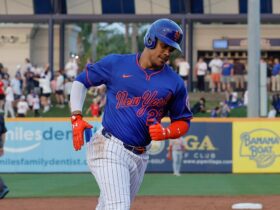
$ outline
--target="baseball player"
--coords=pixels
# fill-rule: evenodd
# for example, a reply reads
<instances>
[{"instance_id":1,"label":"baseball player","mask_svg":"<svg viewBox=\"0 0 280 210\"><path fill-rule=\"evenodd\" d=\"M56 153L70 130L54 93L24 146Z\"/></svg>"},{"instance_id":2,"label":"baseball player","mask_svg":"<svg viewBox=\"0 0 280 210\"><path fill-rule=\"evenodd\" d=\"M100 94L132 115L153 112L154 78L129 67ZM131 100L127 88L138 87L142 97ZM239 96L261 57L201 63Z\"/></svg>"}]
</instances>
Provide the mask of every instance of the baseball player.
<instances>
[{"instance_id":1,"label":"baseball player","mask_svg":"<svg viewBox=\"0 0 280 210\"><path fill-rule=\"evenodd\" d=\"M88 87L104 84L107 86L107 100L101 127L86 145L87 149L87 160L89 167L97 182L100 189L100 196L96 209L128 210L142 182L148 161L148 151L151 145L151 140L158 141L177 138L183 135L189 130L192 114L188 106L188 97L183 81L166 63L175 49L181 51L180 45L183 35L181 28L174 21L167 19L159 19L151 25L144 38L145 47L142 53L123 55L112 54L105 57L95 64L88 64L83 72L79 74L73 84L70 97L72 117L71 117L73 137L73 145L75 150L80 150L84 143L83 134L85 129L93 128L82 118L82 109ZM166 128L162 126L161 119L167 115L171 118L171 124Z\"/></svg>"}]
</instances>

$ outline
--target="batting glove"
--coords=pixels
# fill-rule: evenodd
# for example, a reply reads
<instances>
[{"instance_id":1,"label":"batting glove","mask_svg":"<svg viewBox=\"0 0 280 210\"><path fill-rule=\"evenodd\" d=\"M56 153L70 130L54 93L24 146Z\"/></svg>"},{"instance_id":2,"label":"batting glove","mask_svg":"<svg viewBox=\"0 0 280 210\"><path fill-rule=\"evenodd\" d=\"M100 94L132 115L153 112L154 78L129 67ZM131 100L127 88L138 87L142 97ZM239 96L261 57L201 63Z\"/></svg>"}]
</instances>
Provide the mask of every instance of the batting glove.
<instances>
[{"instance_id":1,"label":"batting glove","mask_svg":"<svg viewBox=\"0 0 280 210\"><path fill-rule=\"evenodd\" d=\"M149 130L150 136L152 140L159 141L164 140L169 138L170 131L169 128L165 128L159 123L157 123L149 126Z\"/></svg>"},{"instance_id":2,"label":"batting glove","mask_svg":"<svg viewBox=\"0 0 280 210\"><path fill-rule=\"evenodd\" d=\"M72 125L73 144L75 151L82 149L81 148L84 144L84 130L88 128L90 128L94 127L82 119L82 115L78 114L76 115L72 115L71 119Z\"/></svg>"}]
</instances>

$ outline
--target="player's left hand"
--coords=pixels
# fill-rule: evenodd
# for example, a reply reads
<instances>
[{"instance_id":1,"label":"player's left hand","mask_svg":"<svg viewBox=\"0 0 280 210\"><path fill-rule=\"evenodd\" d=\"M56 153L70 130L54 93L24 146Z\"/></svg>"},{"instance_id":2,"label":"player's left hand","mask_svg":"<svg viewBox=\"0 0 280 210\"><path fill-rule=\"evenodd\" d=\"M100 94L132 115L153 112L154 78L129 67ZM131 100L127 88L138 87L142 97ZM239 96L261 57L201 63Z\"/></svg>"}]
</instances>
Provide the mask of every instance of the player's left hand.
<instances>
[{"instance_id":1,"label":"player's left hand","mask_svg":"<svg viewBox=\"0 0 280 210\"><path fill-rule=\"evenodd\" d=\"M80 115L73 115L71 118L72 125L73 143L74 148L76 151L81 149L81 148L84 144L84 131L86 128L90 128L94 127L82 119L82 115L78 114Z\"/></svg>"},{"instance_id":2,"label":"player's left hand","mask_svg":"<svg viewBox=\"0 0 280 210\"><path fill-rule=\"evenodd\" d=\"M151 139L157 141L161 141L167 139L168 139L169 135L169 133L167 129L163 127L160 123L156 122L158 123L149 126L149 131Z\"/></svg>"}]
</instances>

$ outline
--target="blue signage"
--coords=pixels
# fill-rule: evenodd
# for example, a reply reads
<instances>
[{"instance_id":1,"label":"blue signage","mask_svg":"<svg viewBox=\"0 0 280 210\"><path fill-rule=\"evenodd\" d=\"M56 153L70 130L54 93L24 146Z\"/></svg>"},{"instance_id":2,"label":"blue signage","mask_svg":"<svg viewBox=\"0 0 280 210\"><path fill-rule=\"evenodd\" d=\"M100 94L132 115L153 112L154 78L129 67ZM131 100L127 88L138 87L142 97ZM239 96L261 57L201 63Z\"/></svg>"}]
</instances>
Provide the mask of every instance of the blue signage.
<instances>
[{"instance_id":1,"label":"blue signage","mask_svg":"<svg viewBox=\"0 0 280 210\"><path fill-rule=\"evenodd\" d=\"M191 126L190 130L186 136L184 136L184 146L185 150L183 158L183 162L181 168L181 172L232 172L232 123L199 123L193 122ZM147 170L149 172L172 172L172 161L166 159L168 145L168 141L161 141L157 142L153 142L152 148L150 152L151 153Z\"/></svg>"}]
</instances>

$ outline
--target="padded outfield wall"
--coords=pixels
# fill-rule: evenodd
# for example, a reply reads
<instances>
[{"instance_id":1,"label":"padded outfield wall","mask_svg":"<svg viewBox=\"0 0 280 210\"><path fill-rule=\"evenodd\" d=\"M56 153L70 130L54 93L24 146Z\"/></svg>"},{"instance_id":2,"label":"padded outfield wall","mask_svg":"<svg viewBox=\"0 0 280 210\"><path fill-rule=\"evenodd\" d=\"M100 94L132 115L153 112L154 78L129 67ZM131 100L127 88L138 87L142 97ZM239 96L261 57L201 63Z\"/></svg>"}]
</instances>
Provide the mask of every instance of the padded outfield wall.
<instances>
[{"instance_id":1,"label":"padded outfield wall","mask_svg":"<svg viewBox=\"0 0 280 210\"><path fill-rule=\"evenodd\" d=\"M187 135L184 136L184 144L186 151L183 159L182 172L197 172L206 173L210 172L233 173L280 173L280 119L236 119L213 119L199 118L192 121L191 128ZM35 172L41 173L54 172L88 172L89 170L86 163L85 146L81 151L75 152L72 146L72 140L71 125L69 119L63 118L53 118L37 119L7 119L6 125L8 130L5 147L5 154L0 160L0 172L8 173ZM153 142L147 172L172 172L172 161L166 160L168 141L162 141L160 142ZM94 126L94 130L98 129L101 125L100 120L94 121L90 118L86 119ZM165 120L164 124L169 123Z\"/></svg>"}]
</instances>

